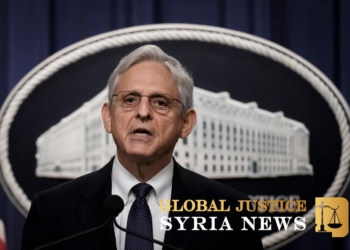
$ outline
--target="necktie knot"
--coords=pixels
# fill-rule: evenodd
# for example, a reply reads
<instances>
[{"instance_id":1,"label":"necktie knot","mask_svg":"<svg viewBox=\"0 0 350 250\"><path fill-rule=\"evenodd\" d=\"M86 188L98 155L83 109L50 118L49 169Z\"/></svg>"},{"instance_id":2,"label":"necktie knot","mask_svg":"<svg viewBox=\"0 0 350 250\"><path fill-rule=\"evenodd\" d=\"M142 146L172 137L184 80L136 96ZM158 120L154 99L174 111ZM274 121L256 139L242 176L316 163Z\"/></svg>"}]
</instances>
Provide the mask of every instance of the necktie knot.
<instances>
[{"instance_id":1,"label":"necktie knot","mask_svg":"<svg viewBox=\"0 0 350 250\"><path fill-rule=\"evenodd\" d=\"M132 187L132 191L136 196L136 198L145 198L153 187L150 185L146 183L140 183Z\"/></svg>"}]
</instances>

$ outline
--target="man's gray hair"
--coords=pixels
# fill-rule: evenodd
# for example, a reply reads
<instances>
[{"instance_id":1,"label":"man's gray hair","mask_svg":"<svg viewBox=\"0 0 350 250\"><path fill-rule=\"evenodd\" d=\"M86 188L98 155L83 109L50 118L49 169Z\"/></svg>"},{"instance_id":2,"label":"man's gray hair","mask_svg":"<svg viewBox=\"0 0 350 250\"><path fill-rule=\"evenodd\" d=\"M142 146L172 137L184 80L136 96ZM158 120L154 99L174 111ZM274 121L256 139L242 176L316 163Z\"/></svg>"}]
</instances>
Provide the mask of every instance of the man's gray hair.
<instances>
[{"instance_id":1,"label":"man's gray hair","mask_svg":"<svg viewBox=\"0 0 350 250\"><path fill-rule=\"evenodd\" d=\"M110 103L116 87L119 81L121 75L134 65L135 65L141 62L150 61L157 62L169 69L178 90L180 96L180 100L184 105L184 111L187 111L188 109L193 107L193 79L187 71L181 64L179 61L163 52L158 46L154 45L144 45L131 52L131 53L121 59L120 63L118 65L111 75L108 81L108 95Z\"/></svg>"}]
</instances>

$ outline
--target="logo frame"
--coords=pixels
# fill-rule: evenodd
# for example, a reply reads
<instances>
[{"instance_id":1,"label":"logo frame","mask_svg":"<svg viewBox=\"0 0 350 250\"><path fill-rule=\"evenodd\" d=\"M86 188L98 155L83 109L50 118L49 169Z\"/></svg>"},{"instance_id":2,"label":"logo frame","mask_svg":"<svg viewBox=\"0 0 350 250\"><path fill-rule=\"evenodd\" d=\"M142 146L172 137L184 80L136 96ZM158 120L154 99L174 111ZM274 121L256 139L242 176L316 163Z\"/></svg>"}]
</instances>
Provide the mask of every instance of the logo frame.
<instances>
[{"instance_id":1,"label":"logo frame","mask_svg":"<svg viewBox=\"0 0 350 250\"><path fill-rule=\"evenodd\" d=\"M20 81L7 97L0 111L0 181L6 193L14 204L24 216L28 213L31 202L17 182L12 171L8 153L9 132L12 122L20 106L33 90L45 80L62 68L92 54L100 52L104 50L142 42L152 42L160 40L197 40L203 42L213 42L252 52L281 64L293 71L309 82L312 86L324 99L329 105L339 124L342 146L339 168L335 177L324 197L331 197L343 195L349 181L350 151L350 110L344 98L331 81L320 71L309 62L285 48L267 40L241 32L211 26L184 24L158 24L139 26L109 32L86 39L70 46L52 55L33 69ZM305 215L308 225L306 230L302 232L297 232L290 230L276 232L263 238L264 247L268 249L275 249L291 241L314 226L315 208L311 208Z\"/></svg>"}]
</instances>

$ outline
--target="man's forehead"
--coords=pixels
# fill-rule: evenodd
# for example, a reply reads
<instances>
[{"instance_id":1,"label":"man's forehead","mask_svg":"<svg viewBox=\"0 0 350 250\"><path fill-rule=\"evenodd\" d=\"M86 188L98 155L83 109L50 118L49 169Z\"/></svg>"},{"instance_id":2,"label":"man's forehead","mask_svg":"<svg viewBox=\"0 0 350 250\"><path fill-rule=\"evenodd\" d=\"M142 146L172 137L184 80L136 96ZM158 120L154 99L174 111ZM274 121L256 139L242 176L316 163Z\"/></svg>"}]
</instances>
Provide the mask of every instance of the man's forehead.
<instances>
[{"instance_id":1,"label":"man's forehead","mask_svg":"<svg viewBox=\"0 0 350 250\"><path fill-rule=\"evenodd\" d=\"M116 87L116 91L135 91L139 93L146 94L156 93L173 94L177 93L177 89L172 76L169 70L164 66L156 62L142 62L133 66L121 75L119 79L119 82Z\"/></svg>"},{"instance_id":2,"label":"man's forehead","mask_svg":"<svg viewBox=\"0 0 350 250\"><path fill-rule=\"evenodd\" d=\"M126 90L124 92L124 90L121 92L128 94L134 94L138 95L137 94L141 95L143 94L142 91L141 91L134 89L130 89ZM156 91L158 90L154 91L150 90L150 91L147 92L151 92L147 94L150 95L162 95L167 94L167 93L160 91Z\"/></svg>"},{"instance_id":3,"label":"man's forehead","mask_svg":"<svg viewBox=\"0 0 350 250\"><path fill-rule=\"evenodd\" d=\"M129 91L138 93L143 94L158 94L156 93L163 94L172 94L177 93L176 85L172 83L173 86L159 85L154 85L146 84L141 82L131 83L127 83L119 82L121 83L117 84L115 92L125 91Z\"/></svg>"}]
</instances>

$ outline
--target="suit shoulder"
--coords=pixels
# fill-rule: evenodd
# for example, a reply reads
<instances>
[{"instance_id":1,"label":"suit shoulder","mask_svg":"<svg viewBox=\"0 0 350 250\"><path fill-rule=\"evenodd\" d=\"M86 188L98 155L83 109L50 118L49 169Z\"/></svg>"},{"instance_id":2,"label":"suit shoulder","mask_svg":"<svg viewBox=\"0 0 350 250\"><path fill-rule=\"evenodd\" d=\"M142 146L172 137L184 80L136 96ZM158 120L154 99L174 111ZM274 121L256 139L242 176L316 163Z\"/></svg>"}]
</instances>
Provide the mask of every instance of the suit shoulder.
<instances>
[{"instance_id":1,"label":"suit shoulder","mask_svg":"<svg viewBox=\"0 0 350 250\"><path fill-rule=\"evenodd\" d=\"M53 199L69 197L78 194L79 190L81 190L84 186L88 186L95 187L99 185L102 179L106 177L111 176L111 168L107 165L100 169L94 172L86 174L77 178L58 185L40 192L36 195L42 199Z\"/></svg>"},{"instance_id":2,"label":"suit shoulder","mask_svg":"<svg viewBox=\"0 0 350 250\"><path fill-rule=\"evenodd\" d=\"M179 166L181 169L180 168L181 175L186 176L184 177L188 180L186 182L199 188L205 193L214 197L232 198L238 200L245 200L249 199L246 195L238 191L237 190L226 185L214 180L212 180L199 174L192 171Z\"/></svg>"}]
</instances>

